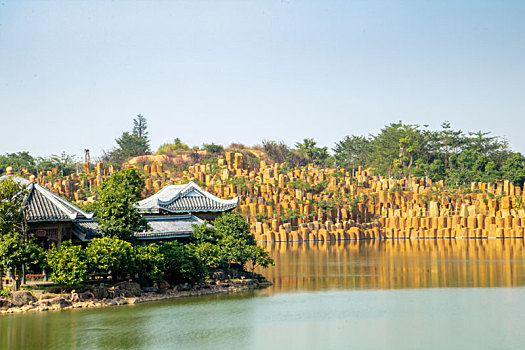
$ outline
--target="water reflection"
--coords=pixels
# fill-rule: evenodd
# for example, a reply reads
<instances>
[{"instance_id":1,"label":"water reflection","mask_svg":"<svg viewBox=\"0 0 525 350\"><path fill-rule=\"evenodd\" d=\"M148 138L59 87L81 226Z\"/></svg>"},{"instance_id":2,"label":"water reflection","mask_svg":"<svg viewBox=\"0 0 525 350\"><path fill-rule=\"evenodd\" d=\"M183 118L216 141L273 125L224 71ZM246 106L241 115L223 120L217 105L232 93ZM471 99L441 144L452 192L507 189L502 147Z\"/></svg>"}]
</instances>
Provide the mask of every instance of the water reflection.
<instances>
[{"instance_id":1,"label":"water reflection","mask_svg":"<svg viewBox=\"0 0 525 350\"><path fill-rule=\"evenodd\" d=\"M274 286L265 293L270 293L304 290L312 291L316 290L387 289L455 287L505 287L525 285L525 241L516 239L499 240L409 240L322 242L288 243L284 244L275 243L265 245L275 260L275 266L261 272L270 280L274 282Z\"/></svg>"}]
</instances>

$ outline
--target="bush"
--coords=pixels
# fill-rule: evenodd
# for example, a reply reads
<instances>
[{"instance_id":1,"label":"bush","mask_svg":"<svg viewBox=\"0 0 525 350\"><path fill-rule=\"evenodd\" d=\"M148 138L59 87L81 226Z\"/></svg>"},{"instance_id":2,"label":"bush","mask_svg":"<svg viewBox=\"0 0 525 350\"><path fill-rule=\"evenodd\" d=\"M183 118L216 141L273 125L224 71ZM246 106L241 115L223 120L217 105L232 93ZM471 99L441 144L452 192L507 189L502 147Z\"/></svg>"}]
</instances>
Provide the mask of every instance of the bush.
<instances>
[{"instance_id":1,"label":"bush","mask_svg":"<svg viewBox=\"0 0 525 350\"><path fill-rule=\"evenodd\" d=\"M90 269L94 273L99 273L103 274L110 273L115 280L119 273L126 272L133 273L135 270L135 255L132 247L130 243L116 238L105 237L101 238L94 238L88 245L86 249L86 253Z\"/></svg>"},{"instance_id":2,"label":"bush","mask_svg":"<svg viewBox=\"0 0 525 350\"><path fill-rule=\"evenodd\" d=\"M205 266L190 247L177 242L167 242L159 245L159 251L164 256L164 260L162 268L164 272L164 278L170 283L175 284L183 282L194 282L204 279L207 274L207 270Z\"/></svg>"},{"instance_id":3,"label":"bush","mask_svg":"<svg viewBox=\"0 0 525 350\"><path fill-rule=\"evenodd\" d=\"M141 276L153 281L157 281L161 280L164 276L163 268L165 257L161 252L158 244L153 243L146 245L142 246L138 246L134 248L136 260L136 266L138 271L140 271Z\"/></svg>"},{"instance_id":4,"label":"bush","mask_svg":"<svg viewBox=\"0 0 525 350\"><path fill-rule=\"evenodd\" d=\"M166 143L160 146L156 153L160 155L163 154L172 154L176 153L181 150L189 150L189 146L181 142L180 138L175 138L173 143Z\"/></svg>"},{"instance_id":5,"label":"bush","mask_svg":"<svg viewBox=\"0 0 525 350\"><path fill-rule=\"evenodd\" d=\"M77 246L73 245L69 242L63 242L58 249L54 247L46 252L46 261L51 270L50 278L61 286L72 286L84 281L88 278L88 266L86 253L81 246Z\"/></svg>"},{"instance_id":6,"label":"bush","mask_svg":"<svg viewBox=\"0 0 525 350\"><path fill-rule=\"evenodd\" d=\"M217 267L222 265L227 262L224 257L221 253L219 246L217 244L213 244L209 242L205 242L194 246L193 247L195 254L206 267Z\"/></svg>"},{"instance_id":7,"label":"bush","mask_svg":"<svg viewBox=\"0 0 525 350\"><path fill-rule=\"evenodd\" d=\"M250 231L250 224L241 215L232 213L227 213L215 219L214 224L216 230L218 235L222 237L230 236L234 238L242 241L248 245L257 245L254 237Z\"/></svg>"},{"instance_id":8,"label":"bush","mask_svg":"<svg viewBox=\"0 0 525 350\"><path fill-rule=\"evenodd\" d=\"M224 152L224 148L222 145L218 145L214 143L210 143L212 144L203 144L203 149L210 153L215 154L220 154Z\"/></svg>"}]
</instances>

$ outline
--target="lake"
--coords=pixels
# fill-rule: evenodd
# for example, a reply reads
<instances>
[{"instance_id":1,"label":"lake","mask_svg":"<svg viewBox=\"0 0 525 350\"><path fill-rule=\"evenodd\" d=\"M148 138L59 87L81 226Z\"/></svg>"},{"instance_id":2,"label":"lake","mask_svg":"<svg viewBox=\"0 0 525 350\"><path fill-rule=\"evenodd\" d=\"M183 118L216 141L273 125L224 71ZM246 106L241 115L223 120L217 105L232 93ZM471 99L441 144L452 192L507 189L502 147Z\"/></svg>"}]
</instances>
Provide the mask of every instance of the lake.
<instances>
[{"instance_id":1,"label":"lake","mask_svg":"<svg viewBox=\"0 0 525 350\"><path fill-rule=\"evenodd\" d=\"M269 244L265 246L275 259L275 265L263 272L275 285L266 289L239 294L184 298L160 302L100 309L75 310L0 316L0 349L351 349L521 349L525 347L525 312L525 244L523 240L502 240L403 240L319 243L303 243Z\"/></svg>"}]
</instances>

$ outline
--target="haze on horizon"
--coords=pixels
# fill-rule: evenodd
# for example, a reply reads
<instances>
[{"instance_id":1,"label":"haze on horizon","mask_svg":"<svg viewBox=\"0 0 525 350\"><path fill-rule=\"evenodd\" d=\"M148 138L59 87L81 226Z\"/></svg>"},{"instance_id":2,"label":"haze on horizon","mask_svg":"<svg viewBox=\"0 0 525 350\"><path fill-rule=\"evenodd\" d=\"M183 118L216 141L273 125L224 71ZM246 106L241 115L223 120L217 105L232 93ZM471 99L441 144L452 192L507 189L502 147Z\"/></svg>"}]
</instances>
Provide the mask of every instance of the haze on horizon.
<instances>
[{"instance_id":1,"label":"haze on horizon","mask_svg":"<svg viewBox=\"0 0 525 350\"><path fill-rule=\"evenodd\" d=\"M7 1L0 4L0 117L1 124L0 153L23 151L42 156L64 152L81 157L84 148L90 148L94 157L115 146L114 139L132 128L132 119L139 113L147 118L152 149L177 137L190 146L213 142L226 145L237 141L251 146L265 139L281 140L290 145L307 137L313 137L321 145L330 147L346 135L377 133L384 125L399 121L438 128L447 119L455 128L467 131L490 131L494 135L506 137L514 150L525 153L525 142L521 128L525 110L525 1L453 1L338 1L196 2L192 1L132 2L29 2Z\"/></svg>"}]
</instances>

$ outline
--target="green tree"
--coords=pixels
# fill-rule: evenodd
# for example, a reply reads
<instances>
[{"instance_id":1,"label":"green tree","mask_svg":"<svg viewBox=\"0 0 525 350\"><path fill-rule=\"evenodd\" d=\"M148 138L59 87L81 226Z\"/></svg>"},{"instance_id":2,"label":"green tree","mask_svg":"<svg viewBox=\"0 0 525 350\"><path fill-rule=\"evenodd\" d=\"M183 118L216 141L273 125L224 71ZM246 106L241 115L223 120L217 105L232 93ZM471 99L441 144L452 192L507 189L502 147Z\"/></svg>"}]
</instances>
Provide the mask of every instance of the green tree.
<instances>
[{"instance_id":1,"label":"green tree","mask_svg":"<svg viewBox=\"0 0 525 350\"><path fill-rule=\"evenodd\" d=\"M110 152L103 155L103 160L107 162L111 162L120 164L132 157L150 154L151 152L149 143L146 118L139 114L134 120L134 125L131 133L129 132L123 132L120 138L115 140L118 146Z\"/></svg>"},{"instance_id":2,"label":"green tree","mask_svg":"<svg viewBox=\"0 0 525 350\"><path fill-rule=\"evenodd\" d=\"M175 138L173 142L174 143L168 143L162 144L159 148L156 153L160 155L161 154L175 154L179 151L184 150L182 151L186 151L190 149L188 145L184 143L181 142L180 138Z\"/></svg>"},{"instance_id":3,"label":"green tree","mask_svg":"<svg viewBox=\"0 0 525 350\"><path fill-rule=\"evenodd\" d=\"M315 142L313 138L306 138L301 142L295 145L298 152L304 156L316 165L321 166L325 165L328 161L330 157L327 147L317 147Z\"/></svg>"},{"instance_id":4,"label":"green tree","mask_svg":"<svg viewBox=\"0 0 525 350\"><path fill-rule=\"evenodd\" d=\"M266 268L271 265L274 265L274 260L270 257L268 252L261 247L262 246L248 246L248 253L249 257L248 261L251 263L251 267L252 275L254 274L256 266L261 266L262 268Z\"/></svg>"},{"instance_id":5,"label":"green tree","mask_svg":"<svg viewBox=\"0 0 525 350\"><path fill-rule=\"evenodd\" d=\"M77 167L79 163L75 156L71 155L67 155L64 151L61 155L52 155L46 158L42 157L38 157L36 163L36 168L40 171L48 171L56 168L60 176L66 176L71 174L75 172Z\"/></svg>"},{"instance_id":6,"label":"green tree","mask_svg":"<svg viewBox=\"0 0 525 350\"><path fill-rule=\"evenodd\" d=\"M144 181L136 169L130 168L121 171L117 171L103 181L100 187L100 192L99 199L95 207L95 212L98 223L103 236L108 236L115 237L126 240L133 240L136 232L146 231L149 227L147 220L141 216L135 204L141 199L141 192L144 186Z\"/></svg>"},{"instance_id":7,"label":"green tree","mask_svg":"<svg viewBox=\"0 0 525 350\"><path fill-rule=\"evenodd\" d=\"M0 175L2 175L7 167L11 166L15 172L20 173L23 169L27 169L31 173L36 173L36 162L35 158L31 156L28 152L18 152L16 153L9 153L5 155L0 155Z\"/></svg>"},{"instance_id":8,"label":"green tree","mask_svg":"<svg viewBox=\"0 0 525 350\"><path fill-rule=\"evenodd\" d=\"M228 265L228 271L231 276L231 263L239 263L242 267L250 258L250 254L249 247L254 245L249 245L242 239L236 238L232 236L225 236L219 243L219 255L222 259L226 261Z\"/></svg>"},{"instance_id":9,"label":"green tree","mask_svg":"<svg viewBox=\"0 0 525 350\"><path fill-rule=\"evenodd\" d=\"M238 214L232 213L227 213L222 215L214 220L214 226L217 232L220 236L225 238L229 236L241 240L244 244L249 245L255 245L256 243L255 239L253 235L250 230L250 224L245 220L243 216Z\"/></svg>"},{"instance_id":10,"label":"green tree","mask_svg":"<svg viewBox=\"0 0 525 350\"><path fill-rule=\"evenodd\" d=\"M203 144L203 149L210 153L215 154L220 154L224 152L224 148L222 145L218 145L214 143L210 143L212 144Z\"/></svg>"},{"instance_id":11,"label":"green tree","mask_svg":"<svg viewBox=\"0 0 525 350\"><path fill-rule=\"evenodd\" d=\"M19 286L22 278L23 266L32 265L40 261L41 251L31 236L27 234L27 224L25 218L23 204L27 194L27 187L21 183L15 182L12 178L8 177L0 181L0 290L2 286L1 279L3 270L12 270L15 276L18 275L16 280L15 289Z\"/></svg>"},{"instance_id":12,"label":"green tree","mask_svg":"<svg viewBox=\"0 0 525 350\"><path fill-rule=\"evenodd\" d=\"M525 179L525 157L519 153L514 153L511 157L507 159L502 168L502 174L503 178L511 182L515 185L519 186L523 186Z\"/></svg>"},{"instance_id":13,"label":"green tree","mask_svg":"<svg viewBox=\"0 0 525 350\"><path fill-rule=\"evenodd\" d=\"M368 161L370 149L370 141L366 137L353 135L351 136L347 136L341 141L337 143L333 149L337 165L348 170L353 169L354 171L355 167L362 166L366 167L368 165Z\"/></svg>"},{"instance_id":14,"label":"green tree","mask_svg":"<svg viewBox=\"0 0 525 350\"><path fill-rule=\"evenodd\" d=\"M88 270L87 255L84 249L78 245L72 245L71 242L66 241L61 244L59 248L55 248L54 246L46 252L46 261L51 270L50 279L62 287L66 286L72 286L80 283L86 280L89 276Z\"/></svg>"},{"instance_id":15,"label":"green tree","mask_svg":"<svg viewBox=\"0 0 525 350\"><path fill-rule=\"evenodd\" d=\"M14 289L17 290L21 284L24 267L37 266L41 266L41 262L43 261L43 253L41 249L32 238L19 232L13 231L2 235L0 242L0 269L11 270L14 276L18 276L15 280L15 284Z\"/></svg>"},{"instance_id":16,"label":"green tree","mask_svg":"<svg viewBox=\"0 0 525 350\"><path fill-rule=\"evenodd\" d=\"M132 132L133 134L138 136L141 138L147 139L148 134L149 134L147 130L147 121L145 117L143 117L140 113L136 116L138 117L133 120L134 124Z\"/></svg>"},{"instance_id":17,"label":"green tree","mask_svg":"<svg viewBox=\"0 0 525 350\"><path fill-rule=\"evenodd\" d=\"M94 273L107 274L111 273L113 281L117 279L118 275L125 272L132 273L135 271L135 256L132 245L128 242L117 238L107 237L101 238L94 238L88 245L86 249L86 253L89 264L90 271Z\"/></svg>"},{"instance_id":18,"label":"green tree","mask_svg":"<svg viewBox=\"0 0 525 350\"><path fill-rule=\"evenodd\" d=\"M161 280L164 276L164 271L165 257L162 253L159 244L152 243L146 245L134 247L134 250L136 258L137 270L140 274L148 279L153 281L157 281Z\"/></svg>"},{"instance_id":19,"label":"green tree","mask_svg":"<svg viewBox=\"0 0 525 350\"><path fill-rule=\"evenodd\" d=\"M217 232L216 228L210 225L206 221L200 225L194 225L192 234L190 238L190 242L198 245L204 243L210 243L215 244L222 238L221 234Z\"/></svg>"},{"instance_id":20,"label":"green tree","mask_svg":"<svg viewBox=\"0 0 525 350\"><path fill-rule=\"evenodd\" d=\"M178 242L168 242L160 244L159 248L164 257L163 272L164 270L164 278L169 282L173 284L184 282L192 282L199 281L205 278L207 274L207 270L205 266L195 253L193 249L189 245L185 245Z\"/></svg>"},{"instance_id":21,"label":"green tree","mask_svg":"<svg viewBox=\"0 0 525 350\"><path fill-rule=\"evenodd\" d=\"M220 247L217 243L204 242L193 246L194 251L196 255L203 264L207 267L218 267L228 262L222 254Z\"/></svg>"}]
</instances>

